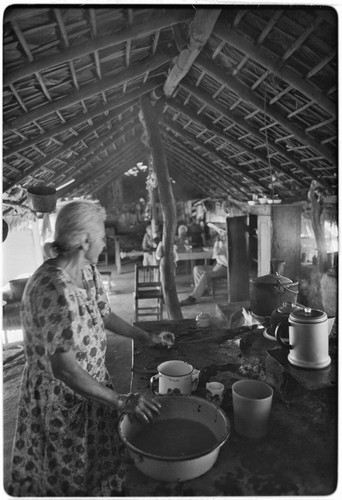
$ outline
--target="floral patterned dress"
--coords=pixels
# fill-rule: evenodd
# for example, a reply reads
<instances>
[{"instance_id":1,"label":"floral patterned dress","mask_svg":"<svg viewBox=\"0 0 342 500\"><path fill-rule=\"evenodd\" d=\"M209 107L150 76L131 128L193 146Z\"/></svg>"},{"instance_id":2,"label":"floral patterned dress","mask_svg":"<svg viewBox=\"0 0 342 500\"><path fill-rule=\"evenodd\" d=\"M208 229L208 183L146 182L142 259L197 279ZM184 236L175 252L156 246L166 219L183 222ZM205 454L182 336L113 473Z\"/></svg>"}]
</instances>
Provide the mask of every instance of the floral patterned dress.
<instances>
[{"instance_id":1,"label":"floral patterned dress","mask_svg":"<svg viewBox=\"0 0 342 500\"><path fill-rule=\"evenodd\" d=\"M106 338L103 319L110 311L107 297L103 287L101 277L95 266L87 266L83 273L88 285L88 290L78 288L66 272L46 261L34 274L27 285L22 304L22 316L26 362L23 374L12 460L12 480L9 493L15 496L112 496L123 494L124 482L124 450L116 429L119 415L113 408L78 395L53 374L49 358L58 348L63 351L74 350L78 364L101 384L112 387L105 364Z\"/></svg>"}]
</instances>

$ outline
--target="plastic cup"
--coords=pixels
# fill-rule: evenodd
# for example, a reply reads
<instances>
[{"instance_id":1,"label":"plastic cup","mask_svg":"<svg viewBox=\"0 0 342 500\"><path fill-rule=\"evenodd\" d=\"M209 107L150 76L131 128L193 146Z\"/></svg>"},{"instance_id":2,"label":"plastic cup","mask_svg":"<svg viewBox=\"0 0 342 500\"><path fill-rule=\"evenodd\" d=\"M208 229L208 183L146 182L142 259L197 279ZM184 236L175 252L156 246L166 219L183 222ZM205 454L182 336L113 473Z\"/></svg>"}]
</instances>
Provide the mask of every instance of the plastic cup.
<instances>
[{"instance_id":1,"label":"plastic cup","mask_svg":"<svg viewBox=\"0 0 342 500\"><path fill-rule=\"evenodd\" d=\"M271 386L263 382L252 380L243 380L235 382L232 386L233 407L234 415L234 428L238 433L251 438L259 438L267 434L273 396L273 390Z\"/></svg>"},{"instance_id":2,"label":"plastic cup","mask_svg":"<svg viewBox=\"0 0 342 500\"><path fill-rule=\"evenodd\" d=\"M206 399L218 405L221 405L223 400L224 385L223 384L219 382L213 381L214 382L210 382L206 383Z\"/></svg>"}]
</instances>

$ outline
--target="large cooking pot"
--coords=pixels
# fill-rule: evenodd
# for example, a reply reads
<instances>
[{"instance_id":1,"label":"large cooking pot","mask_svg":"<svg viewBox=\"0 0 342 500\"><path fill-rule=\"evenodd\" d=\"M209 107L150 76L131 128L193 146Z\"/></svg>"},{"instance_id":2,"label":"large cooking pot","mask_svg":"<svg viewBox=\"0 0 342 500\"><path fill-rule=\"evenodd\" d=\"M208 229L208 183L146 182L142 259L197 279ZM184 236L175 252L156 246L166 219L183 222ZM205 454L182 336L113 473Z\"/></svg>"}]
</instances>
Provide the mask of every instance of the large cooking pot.
<instances>
[{"instance_id":1,"label":"large cooking pot","mask_svg":"<svg viewBox=\"0 0 342 500\"><path fill-rule=\"evenodd\" d=\"M250 306L253 313L254 314L261 317L266 317L271 316L272 312L279 307L281 307L284 302L294 303L297 301L298 289L298 282L294 282L290 279L280 274L283 270L286 261L271 259L271 273L254 279L250 279Z\"/></svg>"},{"instance_id":2,"label":"large cooking pot","mask_svg":"<svg viewBox=\"0 0 342 500\"><path fill-rule=\"evenodd\" d=\"M154 417L153 421L148 424L143 423L125 414L120 418L118 430L119 434L136 466L141 472L150 477L162 481L186 481L203 475L213 466L218 456L220 448L228 439L230 432L230 423L222 410L212 403L203 398L188 395L172 396L165 395L154 397L162 406L159 415ZM162 440L170 435L173 448L168 457L162 451L164 445ZM142 434L146 438L144 446L136 442ZM207 432L210 433L210 441L207 440ZM171 424L176 426L171 433ZM152 436L155 428L156 434Z\"/></svg>"}]
</instances>

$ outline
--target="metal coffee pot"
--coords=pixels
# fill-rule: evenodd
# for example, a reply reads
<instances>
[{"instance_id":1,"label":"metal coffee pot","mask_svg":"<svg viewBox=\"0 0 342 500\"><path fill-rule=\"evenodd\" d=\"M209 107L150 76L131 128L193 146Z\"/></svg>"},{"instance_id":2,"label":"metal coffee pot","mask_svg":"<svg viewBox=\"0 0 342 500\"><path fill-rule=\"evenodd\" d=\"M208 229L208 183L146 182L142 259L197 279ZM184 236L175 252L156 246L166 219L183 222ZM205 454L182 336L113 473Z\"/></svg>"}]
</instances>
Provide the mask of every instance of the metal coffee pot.
<instances>
[{"instance_id":1,"label":"metal coffee pot","mask_svg":"<svg viewBox=\"0 0 342 500\"><path fill-rule=\"evenodd\" d=\"M276 327L275 332L276 338L279 344L284 348L289 350L288 361L293 365L298 367L314 369L321 369L330 365L331 361L329 354L329 337L328 318L326 313L320 310L307 308L295 310L290 313L288 321L289 329L289 343L285 343L281 336L280 324Z\"/></svg>"}]
</instances>

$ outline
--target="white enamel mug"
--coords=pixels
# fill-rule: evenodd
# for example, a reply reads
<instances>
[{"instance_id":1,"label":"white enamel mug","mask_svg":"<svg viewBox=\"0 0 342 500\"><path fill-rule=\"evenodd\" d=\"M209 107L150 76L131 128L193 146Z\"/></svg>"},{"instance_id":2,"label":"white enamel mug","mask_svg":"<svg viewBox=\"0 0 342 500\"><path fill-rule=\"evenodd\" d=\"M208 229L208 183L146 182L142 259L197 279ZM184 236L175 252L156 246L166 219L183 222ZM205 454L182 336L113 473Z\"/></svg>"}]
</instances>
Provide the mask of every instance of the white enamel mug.
<instances>
[{"instance_id":1,"label":"white enamel mug","mask_svg":"<svg viewBox=\"0 0 342 500\"><path fill-rule=\"evenodd\" d=\"M187 395L191 394L193 386L193 379L192 375L194 370L193 366L186 362L178 360L171 360L162 363L157 367L158 373L154 375L150 378L150 388L152 392L160 394L181 393L179 394ZM153 388L153 383L158 379L158 393Z\"/></svg>"}]
</instances>

